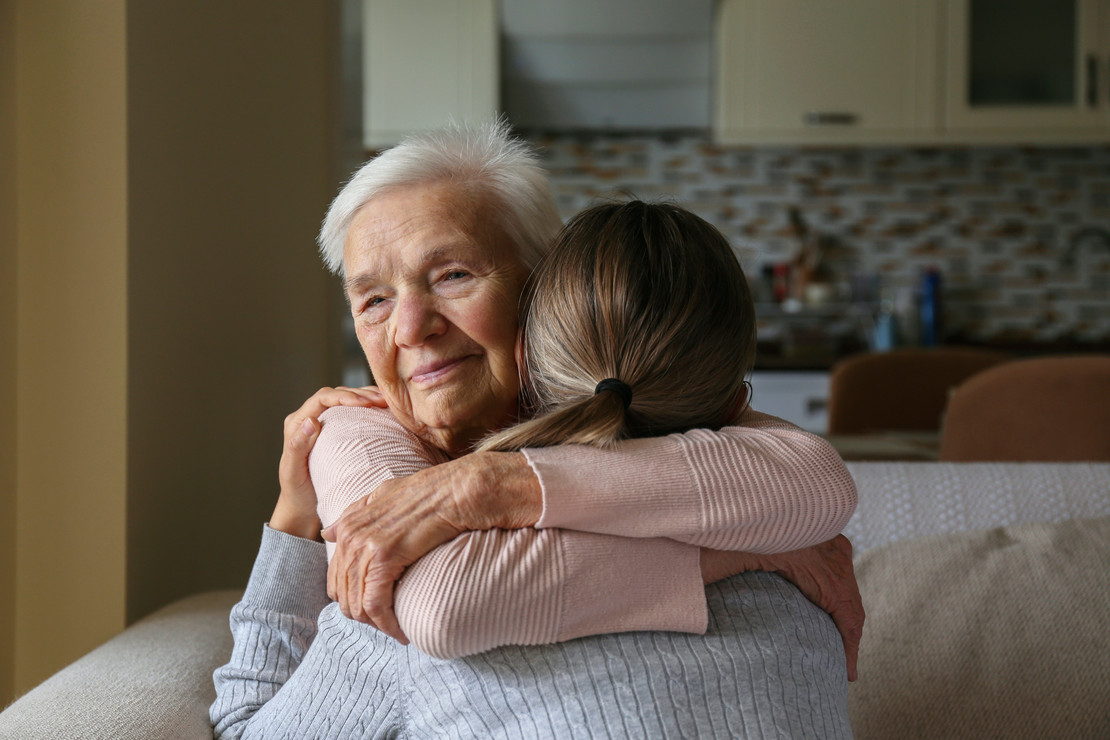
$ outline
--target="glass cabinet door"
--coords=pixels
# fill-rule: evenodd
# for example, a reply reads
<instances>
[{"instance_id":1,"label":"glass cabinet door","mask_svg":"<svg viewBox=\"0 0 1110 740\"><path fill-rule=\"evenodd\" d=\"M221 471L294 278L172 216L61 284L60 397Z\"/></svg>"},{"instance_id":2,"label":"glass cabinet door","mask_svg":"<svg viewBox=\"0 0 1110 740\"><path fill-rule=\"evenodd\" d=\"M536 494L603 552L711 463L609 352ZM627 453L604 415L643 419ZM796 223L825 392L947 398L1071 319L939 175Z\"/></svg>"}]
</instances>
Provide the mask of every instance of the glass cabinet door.
<instances>
[{"instance_id":1,"label":"glass cabinet door","mask_svg":"<svg viewBox=\"0 0 1110 740\"><path fill-rule=\"evenodd\" d=\"M950 129L1104 129L1110 119L1110 61L1099 24L1110 21L1106 0L949 0L948 24L946 125Z\"/></svg>"}]
</instances>

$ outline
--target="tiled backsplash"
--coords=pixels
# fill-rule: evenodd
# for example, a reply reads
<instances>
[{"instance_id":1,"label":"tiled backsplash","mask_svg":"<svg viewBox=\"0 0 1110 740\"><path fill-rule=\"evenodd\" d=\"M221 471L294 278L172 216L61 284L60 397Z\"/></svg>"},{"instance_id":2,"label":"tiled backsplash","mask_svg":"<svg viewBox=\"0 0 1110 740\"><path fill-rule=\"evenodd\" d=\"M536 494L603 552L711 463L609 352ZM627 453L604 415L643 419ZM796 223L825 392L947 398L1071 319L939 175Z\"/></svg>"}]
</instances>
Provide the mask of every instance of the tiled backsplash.
<instances>
[{"instance_id":1,"label":"tiled backsplash","mask_svg":"<svg viewBox=\"0 0 1110 740\"><path fill-rule=\"evenodd\" d=\"M797 206L811 229L824 235L831 246L823 257L848 286L861 275L877 275L891 291L906 290L928 266L941 270L945 333L970 341L1110 341L1110 147L881 149L720 148L698 134L661 136L532 136L544 155L564 219L598 200L621 193L682 203L719 227L734 245L749 276L760 276L764 266L791 260L800 245L789 218L789 209Z\"/></svg>"}]
</instances>

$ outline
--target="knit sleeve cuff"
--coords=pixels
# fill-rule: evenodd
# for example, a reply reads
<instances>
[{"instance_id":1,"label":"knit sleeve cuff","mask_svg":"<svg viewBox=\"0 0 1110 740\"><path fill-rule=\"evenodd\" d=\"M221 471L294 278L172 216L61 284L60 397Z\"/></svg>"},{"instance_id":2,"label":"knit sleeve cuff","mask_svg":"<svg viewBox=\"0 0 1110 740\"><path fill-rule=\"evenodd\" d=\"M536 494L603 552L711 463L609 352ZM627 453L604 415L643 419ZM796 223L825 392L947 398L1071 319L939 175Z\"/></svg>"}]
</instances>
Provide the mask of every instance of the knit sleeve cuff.
<instances>
[{"instance_id":1,"label":"knit sleeve cuff","mask_svg":"<svg viewBox=\"0 0 1110 740\"><path fill-rule=\"evenodd\" d=\"M708 613L700 566L700 548L661 538L629 539L622 541L619 548L613 548L615 538L565 531L563 552L566 569L563 610L558 639L562 641L588 635L628 631L657 630L702 634L707 629Z\"/></svg>"},{"instance_id":2,"label":"knit sleeve cuff","mask_svg":"<svg viewBox=\"0 0 1110 740\"><path fill-rule=\"evenodd\" d=\"M535 526L540 529L555 527L632 537L652 537L661 534L652 524L662 519L678 531L701 531L700 512L695 508L675 506L675 492L698 486L679 442L670 438L625 440L617 450L606 450L578 445L564 445L523 450L525 456L540 482L543 499L543 511Z\"/></svg>"},{"instance_id":3,"label":"knit sleeve cuff","mask_svg":"<svg viewBox=\"0 0 1110 740\"><path fill-rule=\"evenodd\" d=\"M242 601L261 608L314 619L329 602L326 590L327 564L324 545L276 530L264 525L261 545Z\"/></svg>"}]
</instances>

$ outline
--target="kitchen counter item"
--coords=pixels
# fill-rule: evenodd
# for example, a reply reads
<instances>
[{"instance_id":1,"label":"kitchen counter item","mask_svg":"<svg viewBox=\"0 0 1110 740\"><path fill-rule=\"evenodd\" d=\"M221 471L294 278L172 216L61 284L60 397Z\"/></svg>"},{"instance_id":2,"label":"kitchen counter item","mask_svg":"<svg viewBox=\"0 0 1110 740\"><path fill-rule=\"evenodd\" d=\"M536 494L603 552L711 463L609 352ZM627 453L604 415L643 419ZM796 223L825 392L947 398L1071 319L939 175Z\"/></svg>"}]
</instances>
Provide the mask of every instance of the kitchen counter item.
<instances>
[{"instance_id":1,"label":"kitchen counter item","mask_svg":"<svg viewBox=\"0 0 1110 740\"><path fill-rule=\"evenodd\" d=\"M847 434L829 435L825 437L845 461L937 461L940 442L939 432L884 432L871 434Z\"/></svg>"}]
</instances>

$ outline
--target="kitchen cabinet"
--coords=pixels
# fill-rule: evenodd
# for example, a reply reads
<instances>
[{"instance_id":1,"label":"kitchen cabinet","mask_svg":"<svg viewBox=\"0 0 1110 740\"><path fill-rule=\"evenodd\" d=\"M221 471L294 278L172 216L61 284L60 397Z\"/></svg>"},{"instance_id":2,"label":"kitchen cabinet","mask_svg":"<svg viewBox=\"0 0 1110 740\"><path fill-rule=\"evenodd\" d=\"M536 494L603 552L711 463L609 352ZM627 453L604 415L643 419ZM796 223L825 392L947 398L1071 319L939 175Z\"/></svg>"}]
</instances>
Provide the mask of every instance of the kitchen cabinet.
<instances>
[{"instance_id":1,"label":"kitchen cabinet","mask_svg":"<svg viewBox=\"0 0 1110 740\"><path fill-rule=\"evenodd\" d=\"M1096 143L1110 141L1110 0L755 0L720 0L717 21L717 67L714 134L722 144L1008 144Z\"/></svg>"},{"instance_id":2,"label":"kitchen cabinet","mask_svg":"<svg viewBox=\"0 0 1110 740\"><path fill-rule=\"evenodd\" d=\"M363 0L363 138L366 149L376 149L396 144L406 133L437 128L453 120L459 122L488 120L497 113L499 98L499 32L496 0L422 0L418 3L395 0Z\"/></svg>"},{"instance_id":3,"label":"kitchen cabinet","mask_svg":"<svg viewBox=\"0 0 1110 740\"><path fill-rule=\"evenodd\" d=\"M938 126L938 54L940 46L940 6L934 0L724 0L718 5L715 134L720 143L893 143L919 141L936 135Z\"/></svg>"},{"instance_id":4,"label":"kitchen cabinet","mask_svg":"<svg viewBox=\"0 0 1110 740\"><path fill-rule=\"evenodd\" d=\"M828 427L829 372L825 371L757 371L751 373L752 395L751 404L754 409L789 421L808 431L818 434L824 434Z\"/></svg>"},{"instance_id":5,"label":"kitchen cabinet","mask_svg":"<svg viewBox=\"0 0 1110 740\"><path fill-rule=\"evenodd\" d=\"M607 0L504 0L501 4L502 32L502 102L505 113L515 127L531 131L620 130L652 131L709 127L712 56L711 34L714 0Z\"/></svg>"},{"instance_id":6,"label":"kitchen cabinet","mask_svg":"<svg viewBox=\"0 0 1110 740\"><path fill-rule=\"evenodd\" d=\"M1110 19L1106 0L947 0L944 119L946 132L963 140L1089 141L1110 139L1110 35L1105 28Z\"/></svg>"}]
</instances>

